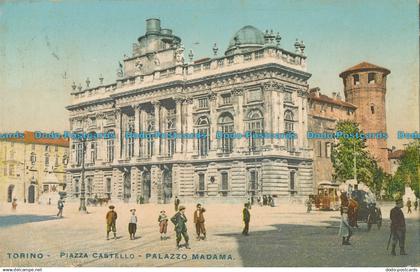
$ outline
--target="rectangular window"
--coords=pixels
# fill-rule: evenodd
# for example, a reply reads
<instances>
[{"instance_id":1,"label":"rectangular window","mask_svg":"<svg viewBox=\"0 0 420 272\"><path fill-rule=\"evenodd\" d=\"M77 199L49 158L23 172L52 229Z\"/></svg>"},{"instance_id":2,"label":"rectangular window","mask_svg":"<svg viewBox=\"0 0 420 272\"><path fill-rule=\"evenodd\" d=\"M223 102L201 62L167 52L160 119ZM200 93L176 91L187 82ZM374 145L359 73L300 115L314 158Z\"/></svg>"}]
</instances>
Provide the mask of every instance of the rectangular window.
<instances>
[{"instance_id":1,"label":"rectangular window","mask_svg":"<svg viewBox=\"0 0 420 272\"><path fill-rule=\"evenodd\" d=\"M222 105L226 105L231 104L231 94L223 94L221 95L222 99Z\"/></svg>"},{"instance_id":2,"label":"rectangular window","mask_svg":"<svg viewBox=\"0 0 420 272\"><path fill-rule=\"evenodd\" d=\"M368 73L368 83L371 84L375 83L375 73Z\"/></svg>"},{"instance_id":3,"label":"rectangular window","mask_svg":"<svg viewBox=\"0 0 420 272\"><path fill-rule=\"evenodd\" d=\"M201 98L199 99L198 100L199 104L199 108L201 109L204 108L208 108L208 99L206 98Z\"/></svg>"},{"instance_id":4,"label":"rectangular window","mask_svg":"<svg viewBox=\"0 0 420 272\"><path fill-rule=\"evenodd\" d=\"M332 143L326 143L325 146L325 157L330 158L331 156L331 149Z\"/></svg>"},{"instance_id":5,"label":"rectangular window","mask_svg":"<svg viewBox=\"0 0 420 272\"><path fill-rule=\"evenodd\" d=\"M353 76L353 85L359 85L360 83L360 78L358 74L354 75Z\"/></svg>"},{"instance_id":6,"label":"rectangular window","mask_svg":"<svg viewBox=\"0 0 420 272\"><path fill-rule=\"evenodd\" d=\"M323 142L319 141L317 143L317 155L318 157L322 157L322 143Z\"/></svg>"},{"instance_id":7,"label":"rectangular window","mask_svg":"<svg viewBox=\"0 0 420 272\"><path fill-rule=\"evenodd\" d=\"M258 59L263 57L263 51L260 51L255 53L255 58Z\"/></svg>"}]
</instances>

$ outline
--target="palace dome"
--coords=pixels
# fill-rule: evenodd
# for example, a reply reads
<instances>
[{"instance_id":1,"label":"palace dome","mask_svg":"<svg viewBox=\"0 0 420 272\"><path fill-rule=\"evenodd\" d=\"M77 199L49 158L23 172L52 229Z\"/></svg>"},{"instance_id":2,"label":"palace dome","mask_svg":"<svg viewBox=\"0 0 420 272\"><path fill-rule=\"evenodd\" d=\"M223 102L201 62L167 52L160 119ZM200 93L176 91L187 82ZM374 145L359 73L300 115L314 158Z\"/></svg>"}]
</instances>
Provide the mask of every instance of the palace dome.
<instances>
[{"instance_id":1,"label":"palace dome","mask_svg":"<svg viewBox=\"0 0 420 272\"><path fill-rule=\"evenodd\" d=\"M238 31L235 34L229 42L229 46L225 53L227 55L232 54L235 48L239 48L243 52L250 51L250 49L262 48L265 43L264 33L258 29L252 26L248 25L243 27Z\"/></svg>"}]
</instances>

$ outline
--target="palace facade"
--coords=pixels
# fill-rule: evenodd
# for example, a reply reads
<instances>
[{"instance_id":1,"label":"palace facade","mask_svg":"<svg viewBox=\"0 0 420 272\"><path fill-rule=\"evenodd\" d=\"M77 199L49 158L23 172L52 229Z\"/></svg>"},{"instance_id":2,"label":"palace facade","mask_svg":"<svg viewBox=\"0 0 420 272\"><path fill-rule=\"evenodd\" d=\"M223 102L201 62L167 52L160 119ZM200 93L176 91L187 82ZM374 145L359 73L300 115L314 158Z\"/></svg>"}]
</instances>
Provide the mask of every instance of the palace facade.
<instances>
[{"instance_id":1,"label":"palace facade","mask_svg":"<svg viewBox=\"0 0 420 272\"><path fill-rule=\"evenodd\" d=\"M78 199L83 189L88 197L110 198L114 201L168 203L177 195L183 202L197 201L204 202L244 202L252 196L271 195L278 201L306 197L314 192L312 152L306 137L308 122L308 80L311 76L306 70L306 59L303 42L295 41L293 53L284 49L280 46L281 36L270 31L263 32L252 26L245 26L233 36L224 54L219 56L217 44L213 48L213 57L194 61L193 51L188 52L188 60L184 59L184 48L179 37L175 36L171 30L161 28L159 19L148 19L146 23L146 32L133 46L133 56L125 58L118 72L118 78L115 83L105 85L100 77L98 86L92 88L88 79L85 87L73 85L72 102L69 106L71 131L75 133L108 133L116 135L108 139L70 140L70 162L67 169L67 194L70 199ZM185 134L196 133L209 136L202 138L139 138L126 136L153 132ZM273 133L278 135L295 134L298 138L288 137L244 138L246 131L256 134ZM217 132L223 132L226 137L236 133L235 137L216 138Z\"/></svg>"}]
</instances>

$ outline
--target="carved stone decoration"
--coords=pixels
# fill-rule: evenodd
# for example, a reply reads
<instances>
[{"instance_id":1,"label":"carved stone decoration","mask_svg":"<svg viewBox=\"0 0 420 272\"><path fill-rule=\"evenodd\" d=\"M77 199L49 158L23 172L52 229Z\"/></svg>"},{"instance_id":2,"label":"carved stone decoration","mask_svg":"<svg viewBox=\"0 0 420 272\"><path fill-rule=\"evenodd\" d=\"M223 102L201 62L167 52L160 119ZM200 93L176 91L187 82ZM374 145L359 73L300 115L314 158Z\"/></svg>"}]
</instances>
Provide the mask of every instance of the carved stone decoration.
<instances>
[{"instance_id":1,"label":"carved stone decoration","mask_svg":"<svg viewBox=\"0 0 420 272\"><path fill-rule=\"evenodd\" d=\"M298 96L301 97L305 97L309 94L308 93L305 89L301 88L302 89L298 89L297 92Z\"/></svg>"},{"instance_id":2,"label":"carved stone decoration","mask_svg":"<svg viewBox=\"0 0 420 272\"><path fill-rule=\"evenodd\" d=\"M216 100L217 98L217 94L215 92L211 91L208 93L209 100L210 99L212 101Z\"/></svg>"},{"instance_id":3,"label":"carved stone decoration","mask_svg":"<svg viewBox=\"0 0 420 272\"><path fill-rule=\"evenodd\" d=\"M175 50L175 58L176 64L183 64L184 62L184 53L185 49L182 44Z\"/></svg>"},{"instance_id":4,"label":"carved stone decoration","mask_svg":"<svg viewBox=\"0 0 420 272\"><path fill-rule=\"evenodd\" d=\"M175 98L174 96L175 103L178 104L182 104L185 99L184 98L180 96L176 96Z\"/></svg>"},{"instance_id":5,"label":"carved stone decoration","mask_svg":"<svg viewBox=\"0 0 420 272\"><path fill-rule=\"evenodd\" d=\"M234 88L232 91L232 95L236 96L240 96L243 95L244 90L242 89L244 88Z\"/></svg>"},{"instance_id":6,"label":"carved stone decoration","mask_svg":"<svg viewBox=\"0 0 420 272\"><path fill-rule=\"evenodd\" d=\"M185 101L186 101L187 104L192 104L193 102L193 98L191 97L187 97Z\"/></svg>"}]
</instances>

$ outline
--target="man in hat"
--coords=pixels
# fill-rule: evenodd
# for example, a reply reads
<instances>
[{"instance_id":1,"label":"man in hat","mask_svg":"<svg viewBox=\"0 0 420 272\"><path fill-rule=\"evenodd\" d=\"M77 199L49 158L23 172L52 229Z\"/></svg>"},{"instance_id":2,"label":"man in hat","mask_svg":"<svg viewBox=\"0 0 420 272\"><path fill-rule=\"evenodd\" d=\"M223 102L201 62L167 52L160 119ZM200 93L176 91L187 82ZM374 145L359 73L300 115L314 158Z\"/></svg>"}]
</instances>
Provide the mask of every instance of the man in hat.
<instances>
[{"instance_id":1,"label":"man in hat","mask_svg":"<svg viewBox=\"0 0 420 272\"><path fill-rule=\"evenodd\" d=\"M129 222L128 229L130 236L130 240L134 240L135 239L135 235L137 227L137 217L135 213L136 211L136 209L130 209L131 214L130 217Z\"/></svg>"},{"instance_id":2,"label":"man in hat","mask_svg":"<svg viewBox=\"0 0 420 272\"><path fill-rule=\"evenodd\" d=\"M206 231L204 223L205 221L203 213L205 212L205 209L200 205L202 204L197 204L197 208L195 212L194 213L194 221L196 228L197 240L200 240L201 238L201 234L203 234L203 240L207 239L206 238Z\"/></svg>"},{"instance_id":3,"label":"man in hat","mask_svg":"<svg viewBox=\"0 0 420 272\"><path fill-rule=\"evenodd\" d=\"M114 239L116 239L116 225L117 213L113 210L116 208L112 205L110 205L109 208L110 209L107 213L106 215L107 233L107 240L109 240L109 234L112 230L114 234Z\"/></svg>"},{"instance_id":4,"label":"man in hat","mask_svg":"<svg viewBox=\"0 0 420 272\"><path fill-rule=\"evenodd\" d=\"M186 225L187 219L185 215L185 207L181 205L179 207L179 211L171 218L171 222L175 225L176 237L176 244L178 249L180 248L181 234L184 238L185 242L185 248L190 249L188 241L189 241L189 237L187 231L187 227Z\"/></svg>"},{"instance_id":5,"label":"man in hat","mask_svg":"<svg viewBox=\"0 0 420 272\"><path fill-rule=\"evenodd\" d=\"M407 208L407 214L412 213L411 207L412 205L410 198L409 197L406 204Z\"/></svg>"},{"instance_id":6,"label":"man in hat","mask_svg":"<svg viewBox=\"0 0 420 272\"><path fill-rule=\"evenodd\" d=\"M248 235L249 231L249 227L250 217L249 207L248 203L245 203L244 208L242 213L243 215L243 220L245 225L242 234L244 235Z\"/></svg>"},{"instance_id":7,"label":"man in hat","mask_svg":"<svg viewBox=\"0 0 420 272\"><path fill-rule=\"evenodd\" d=\"M63 218L61 217L63 217L63 213L64 203L63 199L60 196L60 200L59 198L57 205L58 210L57 217Z\"/></svg>"},{"instance_id":8,"label":"man in hat","mask_svg":"<svg viewBox=\"0 0 420 272\"><path fill-rule=\"evenodd\" d=\"M396 201L396 205L390 212L391 225L392 243L392 248L391 255L396 256L396 254L395 250L397 242L399 243L400 251L400 255L407 255L405 251L405 240L406 228L404 215L402 211L403 203L404 202L400 199Z\"/></svg>"}]
</instances>

